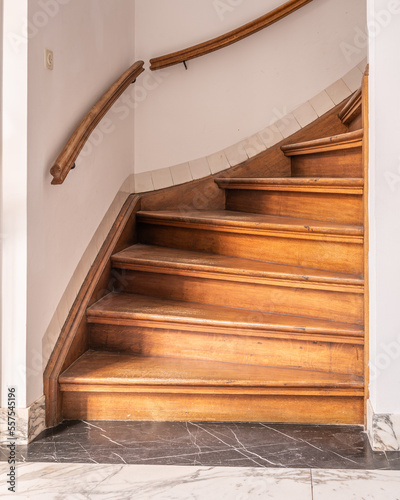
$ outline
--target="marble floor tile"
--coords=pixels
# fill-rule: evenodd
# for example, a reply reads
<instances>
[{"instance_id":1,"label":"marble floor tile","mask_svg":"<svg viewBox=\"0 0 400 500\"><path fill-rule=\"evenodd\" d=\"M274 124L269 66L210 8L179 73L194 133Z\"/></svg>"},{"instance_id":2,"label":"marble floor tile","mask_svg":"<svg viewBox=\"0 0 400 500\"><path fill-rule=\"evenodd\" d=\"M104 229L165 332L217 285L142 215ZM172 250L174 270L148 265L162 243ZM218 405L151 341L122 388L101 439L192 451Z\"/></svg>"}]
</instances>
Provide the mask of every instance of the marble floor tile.
<instances>
[{"instance_id":1,"label":"marble floor tile","mask_svg":"<svg viewBox=\"0 0 400 500\"><path fill-rule=\"evenodd\" d=\"M400 470L400 455L395 453L373 452L362 427L245 423L147 422L98 422L74 421L64 423L55 428L47 430L28 446L18 447L17 455L20 462L44 462L110 464L130 464L182 466L216 466L237 467L345 469L387 469ZM7 451L0 446L0 461L7 460Z\"/></svg>"},{"instance_id":2,"label":"marble floor tile","mask_svg":"<svg viewBox=\"0 0 400 500\"><path fill-rule=\"evenodd\" d=\"M400 471L374 471L312 470L313 500L400 500Z\"/></svg>"},{"instance_id":3,"label":"marble floor tile","mask_svg":"<svg viewBox=\"0 0 400 500\"><path fill-rule=\"evenodd\" d=\"M119 500L129 499L146 500L227 500L280 499L312 500L311 475L310 470L295 470L247 468L195 467L125 465L121 466L111 465L45 464L28 464L18 466L18 498L28 498L32 500L63 499L79 500L83 499L100 500L112 499ZM0 480L0 498L13 498L6 493L3 473ZM4 464L0 471L4 473Z\"/></svg>"},{"instance_id":4,"label":"marble floor tile","mask_svg":"<svg viewBox=\"0 0 400 500\"><path fill-rule=\"evenodd\" d=\"M385 455L388 461L389 467L391 469L396 470L400 470L400 452L398 451L395 451L391 452L385 452Z\"/></svg>"}]
</instances>

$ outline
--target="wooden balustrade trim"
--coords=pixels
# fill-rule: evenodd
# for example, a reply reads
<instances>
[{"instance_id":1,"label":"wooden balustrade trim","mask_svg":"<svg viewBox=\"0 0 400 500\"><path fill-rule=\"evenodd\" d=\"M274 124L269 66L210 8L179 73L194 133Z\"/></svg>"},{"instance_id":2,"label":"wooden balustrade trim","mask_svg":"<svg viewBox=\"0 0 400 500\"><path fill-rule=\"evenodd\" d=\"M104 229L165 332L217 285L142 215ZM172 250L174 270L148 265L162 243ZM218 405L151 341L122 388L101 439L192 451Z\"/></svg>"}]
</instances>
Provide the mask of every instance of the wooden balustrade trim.
<instances>
[{"instance_id":1,"label":"wooden balustrade trim","mask_svg":"<svg viewBox=\"0 0 400 500\"><path fill-rule=\"evenodd\" d=\"M279 7L259 18L221 36L188 48L172 53L151 59L151 64L150 69L154 71L182 63L226 47L244 39L273 24L294 12L313 0L290 0Z\"/></svg>"},{"instance_id":2,"label":"wooden balustrade trim","mask_svg":"<svg viewBox=\"0 0 400 500\"><path fill-rule=\"evenodd\" d=\"M144 61L137 61L108 89L84 117L76 128L53 165L49 171L53 177L52 184L58 185L63 183L68 174L93 131L105 115L116 101L144 70Z\"/></svg>"}]
</instances>

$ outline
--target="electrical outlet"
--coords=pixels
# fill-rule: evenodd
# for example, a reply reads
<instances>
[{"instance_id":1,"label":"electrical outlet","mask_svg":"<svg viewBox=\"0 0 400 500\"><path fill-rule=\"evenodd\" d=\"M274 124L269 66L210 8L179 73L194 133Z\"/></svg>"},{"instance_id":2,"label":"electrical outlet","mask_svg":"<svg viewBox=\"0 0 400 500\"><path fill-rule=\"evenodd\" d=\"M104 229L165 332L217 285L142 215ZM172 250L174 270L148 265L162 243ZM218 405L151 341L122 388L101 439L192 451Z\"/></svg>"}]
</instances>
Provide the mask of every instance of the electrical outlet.
<instances>
[{"instance_id":1,"label":"electrical outlet","mask_svg":"<svg viewBox=\"0 0 400 500\"><path fill-rule=\"evenodd\" d=\"M54 66L54 58L53 51L49 50L50 49L45 49L45 67L50 70L53 70Z\"/></svg>"}]
</instances>

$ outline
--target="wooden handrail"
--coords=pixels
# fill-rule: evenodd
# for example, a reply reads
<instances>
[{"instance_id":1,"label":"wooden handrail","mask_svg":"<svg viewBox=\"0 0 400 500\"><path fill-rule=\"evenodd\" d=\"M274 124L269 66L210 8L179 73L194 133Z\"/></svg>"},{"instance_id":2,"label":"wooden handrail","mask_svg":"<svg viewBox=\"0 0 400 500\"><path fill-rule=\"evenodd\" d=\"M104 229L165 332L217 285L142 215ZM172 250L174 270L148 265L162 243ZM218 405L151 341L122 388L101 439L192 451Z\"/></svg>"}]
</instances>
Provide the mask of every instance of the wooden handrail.
<instances>
[{"instance_id":1,"label":"wooden handrail","mask_svg":"<svg viewBox=\"0 0 400 500\"><path fill-rule=\"evenodd\" d=\"M50 170L50 172L53 177L52 184L55 185L62 184L68 174L93 131L105 115L115 102L123 93L136 79L144 70L144 61L137 61L107 90L81 121L73 133Z\"/></svg>"},{"instance_id":2,"label":"wooden handrail","mask_svg":"<svg viewBox=\"0 0 400 500\"><path fill-rule=\"evenodd\" d=\"M186 63L186 61L202 56L228 46L256 33L261 30L277 22L312 1L313 0L290 0L274 10L263 16L234 30L223 35L203 43L187 48L183 50L155 58L150 60L151 65L150 69L154 71L181 63Z\"/></svg>"}]
</instances>

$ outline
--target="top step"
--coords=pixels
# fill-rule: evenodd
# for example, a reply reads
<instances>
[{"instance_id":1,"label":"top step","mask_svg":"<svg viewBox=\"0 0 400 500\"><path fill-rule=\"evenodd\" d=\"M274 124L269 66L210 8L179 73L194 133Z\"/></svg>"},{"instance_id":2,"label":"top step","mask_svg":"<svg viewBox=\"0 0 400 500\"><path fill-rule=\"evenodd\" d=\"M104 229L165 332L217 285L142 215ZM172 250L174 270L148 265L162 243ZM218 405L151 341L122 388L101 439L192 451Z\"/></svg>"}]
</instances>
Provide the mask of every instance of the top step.
<instances>
[{"instance_id":1,"label":"top step","mask_svg":"<svg viewBox=\"0 0 400 500\"><path fill-rule=\"evenodd\" d=\"M294 156L329 152L348 149L361 148L364 134L363 130L358 130L356 131L347 133L315 140L295 144L291 144L284 146L281 148L285 155L289 157Z\"/></svg>"}]
</instances>

